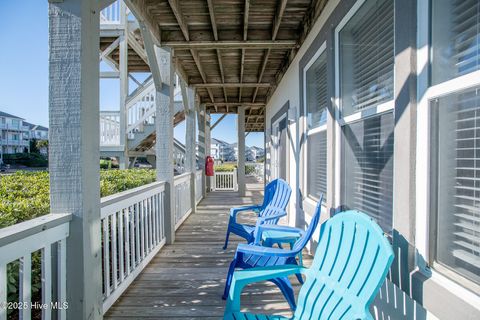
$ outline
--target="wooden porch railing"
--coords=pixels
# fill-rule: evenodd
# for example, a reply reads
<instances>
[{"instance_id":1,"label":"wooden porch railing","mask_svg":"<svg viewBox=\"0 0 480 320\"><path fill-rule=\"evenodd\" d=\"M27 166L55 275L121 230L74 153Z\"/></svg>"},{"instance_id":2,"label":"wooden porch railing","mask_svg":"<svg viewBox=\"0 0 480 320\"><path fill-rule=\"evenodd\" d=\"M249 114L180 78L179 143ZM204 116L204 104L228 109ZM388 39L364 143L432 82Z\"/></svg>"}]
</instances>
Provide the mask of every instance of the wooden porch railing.
<instances>
[{"instance_id":1,"label":"wooden porch railing","mask_svg":"<svg viewBox=\"0 0 480 320\"><path fill-rule=\"evenodd\" d=\"M103 198L101 204L102 244L103 278L103 292L104 296L103 309L105 313L161 248L165 244L164 225L164 182L155 182L144 186Z\"/></svg>"},{"instance_id":2,"label":"wooden porch railing","mask_svg":"<svg viewBox=\"0 0 480 320\"><path fill-rule=\"evenodd\" d=\"M100 145L105 146L115 146L120 144L120 111L100 111Z\"/></svg>"},{"instance_id":3,"label":"wooden porch railing","mask_svg":"<svg viewBox=\"0 0 480 320\"><path fill-rule=\"evenodd\" d=\"M197 204L199 203L203 196L203 182L202 184L203 178L203 170L198 170L196 171L195 182L196 186L195 187L195 199Z\"/></svg>"},{"instance_id":4,"label":"wooden porch railing","mask_svg":"<svg viewBox=\"0 0 480 320\"><path fill-rule=\"evenodd\" d=\"M191 175L190 171L185 173L174 177L175 207L175 231L179 227L192 211L192 205L190 190L191 179Z\"/></svg>"},{"instance_id":5,"label":"wooden porch railing","mask_svg":"<svg viewBox=\"0 0 480 320\"><path fill-rule=\"evenodd\" d=\"M32 308L32 254L39 254L41 262L41 276L42 282L41 305L49 306L41 309L42 319L52 319L52 303L57 306L56 311L58 319L66 319L66 306L62 305L66 301L66 240L69 235L69 223L72 218L70 214L50 214L1 229L0 232L0 320L6 320L8 309L19 313L20 319L31 319L32 310L40 308ZM11 280L8 278L18 276L19 294L18 301L7 303L7 283ZM12 274L15 268L11 268L13 264L19 263L19 270L17 275Z\"/></svg>"},{"instance_id":6,"label":"wooden porch railing","mask_svg":"<svg viewBox=\"0 0 480 320\"><path fill-rule=\"evenodd\" d=\"M156 182L110 196L101 199L101 216L103 312L107 311L128 287L163 246L165 242L164 204L165 188L164 182ZM19 299L12 307L20 311L21 319L31 319L32 255L39 250L41 259L41 304L62 303L66 301L66 242L69 235L69 223L72 218L71 214L50 214L0 230L0 320L7 319L7 287L8 276L7 269L10 263L18 263L20 267L17 273L19 280ZM177 229L192 211L190 192L191 173L186 173L175 177L174 183L175 197L175 222ZM52 319L52 312L56 312L59 319L65 319L65 309L54 310L49 307L42 309L42 319ZM201 184L203 171L199 170L195 175L195 183L197 190L195 196L197 202L201 200L203 192ZM29 303L25 309L19 306L23 303Z\"/></svg>"},{"instance_id":7,"label":"wooden porch railing","mask_svg":"<svg viewBox=\"0 0 480 320\"><path fill-rule=\"evenodd\" d=\"M120 22L120 1L115 1L109 6L100 11L100 15L101 23L106 24L119 24Z\"/></svg>"},{"instance_id":8,"label":"wooden porch railing","mask_svg":"<svg viewBox=\"0 0 480 320\"><path fill-rule=\"evenodd\" d=\"M237 191L238 189L237 176L237 171L235 168L234 171L228 172L215 172L213 177L213 181L212 185L213 191Z\"/></svg>"}]
</instances>

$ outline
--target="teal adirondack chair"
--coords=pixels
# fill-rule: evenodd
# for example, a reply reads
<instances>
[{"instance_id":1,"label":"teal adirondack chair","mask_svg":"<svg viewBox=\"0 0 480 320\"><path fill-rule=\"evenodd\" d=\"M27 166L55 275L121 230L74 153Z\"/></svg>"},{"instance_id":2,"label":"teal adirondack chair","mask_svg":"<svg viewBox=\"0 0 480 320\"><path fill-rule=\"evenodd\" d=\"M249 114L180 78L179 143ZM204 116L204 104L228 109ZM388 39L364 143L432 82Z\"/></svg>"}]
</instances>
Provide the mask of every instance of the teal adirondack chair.
<instances>
[{"instance_id":1,"label":"teal adirondack chair","mask_svg":"<svg viewBox=\"0 0 480 320\"><path fill-rule=\"evenodd\" d=\"M379 226L367 215L358 211L351 210L336 215L322 224L319 242L311 269L299 266L280 266L256 268L247 270L235 271L232 282L225 312L224 319L289 319L281 316L261 315L240 312L240 294L245 285L255 282L264 281L275 278L280 278L302 273L306 276L306 280L300 291L297 303L297 308L292 319L298 320L309 319L333 319L373 319L369 311L369 306L375 297L385 278L394 257L392 248Z\"/></svg>"}]
</instances>

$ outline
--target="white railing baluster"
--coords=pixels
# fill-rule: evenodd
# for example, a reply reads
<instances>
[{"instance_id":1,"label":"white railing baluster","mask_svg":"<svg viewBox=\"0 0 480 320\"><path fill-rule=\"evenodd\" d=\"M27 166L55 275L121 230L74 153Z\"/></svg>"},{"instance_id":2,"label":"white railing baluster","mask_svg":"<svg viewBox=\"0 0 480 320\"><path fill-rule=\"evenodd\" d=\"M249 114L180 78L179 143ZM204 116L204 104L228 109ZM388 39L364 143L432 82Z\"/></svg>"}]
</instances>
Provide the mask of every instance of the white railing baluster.
<instances>
[{"instance_id":1,"label":"white railing baluster","mask_svg":"<svg viewBox=\"0 0 480 320\"><path fill-rule=\"evenodd\" d=\"M151 199L152 205L152 233L153 237L152 238L152 242L154 246L157 244L157 225L156 202L156 195L153 195Z\"/></svg>"},{"instance_id":2,"label":"white railing baluster","mask_svg":"<svg viewBox=\"0 0 480 320\"><path fill-rule=\"evenodd\" d=\"M52 266L51 264L52 260L51 249L51 245L47 245L42 250L41 256L42 256L41 272L42 282L42 304L50 306L52 301ZM42 308L42 320L51 320L51 307Z\"/></svg>"},{"instance_id":3,"label":"white railing baluster","mask_svg":"<svg viewBox=\"0 0 480 320\"><path fill-rule=\"evenodd\" d=\"M139 223L140 215L140 203L137 202L135 205L136 208L135 213L135 232L136 236L135 245L136 245L135 256L136 257L134 266L136 267L139 263L141 255L140 252L141 252L140 243L141 245L140 230L140 221Z\"/></svg>"},{"instance_id":4,"label":"white railing baluster","mask_svg":"<svg viewBox=\"0 0 480 320\"><path fill-rule=\"evenodd\" d=\"M23 256L20 260L19 288L19 303L23 305L24 304L30 305L31 301L31 253L26 254L28 255ZM31 308L25 308L22 306L19 311L19 315L21 320L31 320Z\"/></svg>"},{"instance_id":5,"label":"white railing baluster","mask_svg":"<svg viewBox=\"0 0 480 320\"><path fill-rule=\"evenodd\" d=\"M109 246L110 248L109 223L109 217L107 217L103 222L103 264L104 266L103 271L104 289L104 293L107 298L110 294L110 251Z\"/></svg>"},{"instance_id":6,"label":"white railing baluster","mask_svg":"<svg viewBox=\"0 0 480 320\"><path fill-rule=\"evenodd\" d=\"M141 243L141 257L142 261L145 256L145 251L146 253L145 246L145 216L144 201L143 199L140 203L140 223Z\"/></svg>"},{"instance_id":7,"label":"white railing baluster","mask_svg":"<svg viewBox=\"0 0 480 320\"><path fill-rule=\"evenodd\" d=\"M7 264L2 262L0 262L0 303L6 303L7 299ZM0 309L0 320L6 320L7 318L7 308L2 306Z\"/></svg>"},{"instance_id":8,"label":"white railing baluster","mask_svg":"<svg viewBox=\"0 0 480 320\"><path fill-rule=\"evenodd\" d=\"M130 222L131 211L132 206L131 206L126 209L125 210L124 218L125 238L125 244L124 248L125 256L125 274L122 274L122 282L124 278L126 275L127 277L130 272L131 267L130 264L131 263L130 250L131 243L130 234L131 225Z\"/></svg>"},{"instance_id":9,"label":"white railing baluster","mask_svg":"<svg viewBox=\"0 0 480 320\"><path fill-rule=\"evenodd\" d=\"M117 236L117 232L118 228L117 223L117 213L114 213L111 217L111 224L110 222L111 230L111 260L112 270L111 285L113 286L113 290L117 289L118 267L118 263Z\"/></svg>"},{"instance_id":10,"label":"white railing baluster","mask_svg":"<svg viewBox=\"0 0 480 320\"><path fill-rule=\"evenodd\" d=\"M57 281L58 283L57 298L58 298L57 302L61 304L65 303L68 302L66 298L66 272L67 274L66 265L66 239L62 239L57 243L58 249L57 253L58 257L58 262L57 271L58 277ZM66 308L62 307L57 311L58 319L61 320L66 320Z\"/></svg>"},{"instance_id":11,"label":"white railing baluster","mask_svg":"<svg viewBox=\"0 0 480 320\"><path fill-rule=\"evenodd\" d=\"M119 277L119 282L122 282L124 278L124 265L125 261L124 254L124 228L123 221L124 223L125 210L127 209L122 209L119 211L118 224L118 254L119 268L118 273L119 271L118 279Z\"/></svg>"}]
</instances>

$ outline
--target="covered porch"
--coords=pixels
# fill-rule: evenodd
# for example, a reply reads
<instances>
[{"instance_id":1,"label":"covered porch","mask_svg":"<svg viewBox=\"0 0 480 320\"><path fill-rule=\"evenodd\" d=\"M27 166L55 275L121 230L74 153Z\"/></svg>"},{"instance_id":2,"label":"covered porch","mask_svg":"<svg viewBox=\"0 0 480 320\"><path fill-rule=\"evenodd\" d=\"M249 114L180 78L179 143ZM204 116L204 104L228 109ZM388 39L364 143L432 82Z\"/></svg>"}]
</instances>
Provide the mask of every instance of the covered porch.
<instances>
[{"instance_id":1,"label":"covered porch","mask_svg":"<svg viewBox=\"0 0 480 320\"><path fill-rule=\"evenodd\" d=\"M189 216L176 232L176 240L174 244L164 246L107 312L103 318L108 319L219 319L223 316L225 301L221 299L223 293L228 266L231 261L238 243L245 242L234 236L227 250L222 250L230 208L255 203L261 203L263 194L263 184L253 177L248 177L246 182L246 197L240 197L237 192L211 192L198 204L195 214ZM260 312L265 309L273 313L287 315L291 314L287 303L279 291L273 284L264 283L245 290L243 305L250 310ZM245 215L251 223L253 216Z\"/></svg>"}]
</instances>

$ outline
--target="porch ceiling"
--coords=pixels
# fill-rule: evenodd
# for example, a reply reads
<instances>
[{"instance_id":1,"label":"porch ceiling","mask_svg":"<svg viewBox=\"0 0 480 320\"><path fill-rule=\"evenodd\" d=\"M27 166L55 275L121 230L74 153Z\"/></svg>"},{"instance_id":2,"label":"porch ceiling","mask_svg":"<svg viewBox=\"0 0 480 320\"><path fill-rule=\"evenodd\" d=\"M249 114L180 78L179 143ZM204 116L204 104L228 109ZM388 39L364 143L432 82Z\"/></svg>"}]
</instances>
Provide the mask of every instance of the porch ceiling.
<instances>
[{"instance_id":1,"label":"porch ceiling","mask_svg":"<svg viewBox=\"0 0 480 320\"><path fill-rule=\"evenodd\" d=\"M202 103L206 103L207 110L213 113L236 113L239 105L246 106L246 131L264 131L264 111L265 105L316 19L328 0L193 0L189 1L171 0L126 0L127 4L139 21L143 22L151 31L157 44L171 47L178 74L189 84L196 87Z\"/></svg>"}]
</instances>

